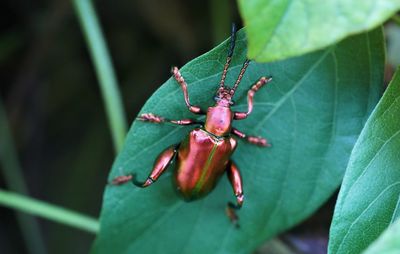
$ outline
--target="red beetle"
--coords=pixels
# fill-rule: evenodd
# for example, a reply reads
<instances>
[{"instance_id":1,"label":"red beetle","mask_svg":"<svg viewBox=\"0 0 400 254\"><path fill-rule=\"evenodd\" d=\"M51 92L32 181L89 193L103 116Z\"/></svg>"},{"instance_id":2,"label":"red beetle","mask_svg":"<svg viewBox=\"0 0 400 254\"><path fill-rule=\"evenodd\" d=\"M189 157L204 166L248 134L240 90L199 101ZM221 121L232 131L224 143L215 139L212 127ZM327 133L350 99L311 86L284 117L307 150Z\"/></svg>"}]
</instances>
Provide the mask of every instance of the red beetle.
<instances>
[{"instance_id":1,"label":"red beetle","mask_svg":"<svg viewBox=\"0 0 400 254\"><path fill-rule=\"evenodd\" d=\"M243 203L244 197L240 172L236 165L230 158L238 143L233 136L244 139L253 144L261 146L269 146L267 140L260 137L248 136L232 126L232 121L245 119L253 110L253 96L262 86L271 81L272 77L262 77L248 90L248 112L235 112L230 108L234 103L232 99L239 84L249 64L249 60L245 61L238 77L232 88L227 87L224 83L235 45L236 30L233 24L230 46L219 87L214 98L216 103L205 112L200 107L191 105L188 94L187 84L176 66L172 70L172 75L182 88L186 105L191 112L197 114L206 114L205 123L192 119L172 120L150 113L139 115L138 120L154 123L160 123L167 122L179 125L199 125L179 144L170 146L161 153L156 160L152 171L145 182L137 182L133 175L118 176L112 180L112 184L117 185L132 181L137 187L147 187L154 183L175 159L174 182L178 191L186 201L198 199L205 196L213 190L222 175L226 172L236 197L237 205L228 201L227 215L237 227L238 217L233 209L240 209Z\"/></svg>"}]
</instances>

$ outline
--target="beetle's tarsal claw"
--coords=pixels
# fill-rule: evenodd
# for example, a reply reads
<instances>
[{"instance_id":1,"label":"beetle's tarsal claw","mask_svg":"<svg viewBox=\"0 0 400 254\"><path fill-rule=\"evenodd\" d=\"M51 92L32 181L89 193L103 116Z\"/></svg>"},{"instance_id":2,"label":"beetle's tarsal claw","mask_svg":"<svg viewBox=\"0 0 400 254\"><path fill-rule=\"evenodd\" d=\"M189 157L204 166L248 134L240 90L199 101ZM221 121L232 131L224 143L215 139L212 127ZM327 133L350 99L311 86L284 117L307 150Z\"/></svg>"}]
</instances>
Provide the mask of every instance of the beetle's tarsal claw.
<instances>
[{"instance_id":1,"label":"beetle's tarsal claw","mask_svg":"<svg viewBox=\"0 0 400 254\"><path fill-rule=\"evenodd\" d=\"M232 222L233 225L235 229L240 229L240 223L239 225L238 221L234 221L236 222Z\"/></svg>"},{"instance_id":2,"label":"beetle's tarsal claw","mask_svg":"<svg viewBox=\"0 0 400 254\"><path fill-rule=\"evenodd\" d=\"M235 228L239 229L240 227L239 222L239 218L235 211L236 210L238 209L237 206L230 202L229 202L227 207L226 208L226 213L231 222L235 227Z\"/></svg>"},{"instance_id":3,"label":"beetle's tarsal claw","mask_svg":"<svg viewBox=\"0 0 400 254\"><path fill-rule=\"evenodd\" d=\"M114 178L109 184L114 185L120 185L125 183L131 180L132 179L132 175L126 175L122 176L119 176Z\"/></svg>"}]
</instances>

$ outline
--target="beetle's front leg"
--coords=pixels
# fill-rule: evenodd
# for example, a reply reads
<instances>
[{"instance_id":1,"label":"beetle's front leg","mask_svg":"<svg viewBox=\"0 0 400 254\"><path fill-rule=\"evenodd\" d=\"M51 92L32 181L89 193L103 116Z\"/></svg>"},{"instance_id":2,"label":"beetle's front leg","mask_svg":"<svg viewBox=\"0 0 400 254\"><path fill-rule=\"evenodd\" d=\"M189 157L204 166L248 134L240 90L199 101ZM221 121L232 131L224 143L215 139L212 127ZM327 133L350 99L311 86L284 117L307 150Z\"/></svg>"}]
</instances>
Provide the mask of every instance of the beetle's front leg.
<instances>
[{"instance_id":1,"label":"beetle's front leg","mask_svg":"<svg viewBox=\"0 0 400 254\"><path fill-rule=\"evenodd\" d=\"M137 186L142 188L147 187L156 181L167 168L170 163L171 163L177 152L178 145L174 145L169 147L162 152L158 157L155 162L152 171L148 177L145 182L139 182L135 179L135 175L134 174L130 175L120 176L114 178L111 182L111 184L116 185L120 185L132 180L133 184Z\"/></svg>"},{"instance_id":2,"label":"beetle's front leg","mask_svg":"<svg viewBox=\"0 0 400 254\"><path fill-rule=\"evenodd\" d=\"M191 105L190 102L187 88L187 84L181 74L178 68L177 67L173 67L171 71L175 79L179 84L184 94L185 103L189 110L190 111L193 113L198 114L205 114L205 112L201 110L201 108L200 107Z\"/></svg>"},{"instance_id":3,"label":"beetle's front leg","mask_svg":"<svg viewBox=\"0 0 400 254\"><path fill-rule=\"evenodd\" d=\"M173 120L169 119L159 116L155 115L151 113L145 113L136 118L141 121L155 123L163 123L165 122L174 124L179 125L184 125L201 124L205 124L201 121L200 121L193 119L189 119Z\"/></svg>"},{"instance_id":4,"label":"beetle's front leg","mask_svg":"<svg viewBox=\"0 0 400 254\"><path fill-rule=\"evenodd\" d=\"M227 215L233 224L237 227L239 227L238 220L239 219L235 211L241 208L243 203L244 198L242 184L242 180L239 169L237 167L231 160L228 165L227 171L227 175L233 189L233 191L236 197L236 204L229 202L228 203L226 210Z\"/></svg>"},{"instance_id":5,"label":"beetle's front leg","mask_svg":"<svg viewBox=\"0 0 400 254\"><path fill-rule=\"evenodd\" d=\"M252 111L253 107L253 99L254 95L262 86L266 84L272 80L272 77L262 77L257 83L252 86L248 92L247 101L248 99L248 108L247 112L234 112L234 119L237 120L245 119Z\"/></svg>"},{"instance_id":6,"label":"beetle's front leg","mask_svg":"<svg viewBox=\"0 0 400 254\"><path fill-rule=\"evenodd\" d=\"M259 137L253 136L249 136L235 128L232 128L230 132L240 138L244 139L250 143L253 144L260 146L268 147L271 146L268 142L267 139L263 138L258 136Z\"/></svg>"}]
</instances>

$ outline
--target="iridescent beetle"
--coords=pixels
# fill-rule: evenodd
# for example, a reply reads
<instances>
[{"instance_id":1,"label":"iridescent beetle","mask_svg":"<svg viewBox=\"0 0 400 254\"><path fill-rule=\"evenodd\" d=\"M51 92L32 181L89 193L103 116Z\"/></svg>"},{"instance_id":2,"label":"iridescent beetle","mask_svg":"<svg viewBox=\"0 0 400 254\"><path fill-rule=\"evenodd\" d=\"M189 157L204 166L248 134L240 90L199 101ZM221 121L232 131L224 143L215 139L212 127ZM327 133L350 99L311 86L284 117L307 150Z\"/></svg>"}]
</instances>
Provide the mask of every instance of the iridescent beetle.
<instances>
[{"instance_id":1,"label":"iridescent beetle","mask_svg":"<svg viewBox=\"0 0 400 254\"><path fill-rule=\"evenodd\" d=\"M247 96L248 104L248 112L235 112L230 108L234 103L232 99L250 61L246 60L235 83L232 88L227 87L224 83L234 50L236 37L236 29L233 24L229 50L219 87L214 98L215 104L205 112L199 107L190 104L187 88L187 84L176 66L172 70L173 76L180 86L183 92L186 105L193 114L206 114L205 123L192 119L172 120L149 113L140 115L137 119L145 122L158 123L168 122L179 125L197 125L180 144L170 146L161 153L156 160L152 171L145 182L138 182L133 175L118 176L112 180L112 184L119 185L131 181L138 187L147 187L154 183L175 159L174 182L178 191L186 201L198 199L205 196L213 190L222 175L226 172L236 197L237 204L229 202L226 210L228 217L238 227L238 217L234 211L240 209L244 199L241 176L238 168L230 158L238 143L232 135L244 139L253 144L261 146L269 146L267 140L261 137L249 136L237 129L232 127L232 121L245 119L253 110L253 96L262 86L271 81L272 77L261 77L250 89Z\"/></svg>"}]
</instances>

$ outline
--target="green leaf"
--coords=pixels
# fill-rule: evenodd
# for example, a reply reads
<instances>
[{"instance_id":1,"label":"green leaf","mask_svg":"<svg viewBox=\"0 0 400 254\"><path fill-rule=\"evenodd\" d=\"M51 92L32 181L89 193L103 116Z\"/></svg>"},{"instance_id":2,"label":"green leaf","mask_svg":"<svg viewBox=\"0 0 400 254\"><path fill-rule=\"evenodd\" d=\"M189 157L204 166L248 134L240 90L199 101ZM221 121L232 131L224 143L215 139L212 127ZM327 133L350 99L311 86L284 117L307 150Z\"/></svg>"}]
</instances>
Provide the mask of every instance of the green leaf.
<instances>
[{"instance_id":1,"label":"green leaf","mask_svg":"<svg viewBox=\"0 0 400 254\"><path fill-rule=\"evenodd\" d=\"M295 1L287 0L275 0L271 1L259 0L238 0L240 12L245 24L249 43L249 47L248 58L256 60L260 62L270 62L304 54L327 46L337 42L352 34L359 33L377 26L382 23L396 12L400 7L400 0L364 0L360 1L344 0L306 0Z\"/></svg>"},{"instance_id":2,"label":"green leaf","mask_svg":"<svg viewBox=\"0 0 400 254\"><path fill-rule=\"evenodd\" d=\"M352 153L339 195L330 232L329 253L359 253L378 237L385 228L399 215L400 173L400 74L398 70L395 76L377 107L369 119L358 140Z\"/></svg>"},{"instance_id":3,"label":"green leaf","mask_svg":"<svg viewBox=\"0 0 400 254\"><path fill-rule=\"evenodd\" d=\"M379 98L383 76L384 53L382 31L377 30L368 34L363 34L321 51L300 57L270 64L251 63L235 96L237 103L233 110L246 110L247 89L262 76L271 75L275 78L267 87L261 89L255 96L254 112L245 120L234 122L234 126L248 134L265 136L272 144L272 148L262 148L240 141L232 158L242 171L245 197L244 206L239 212L241 228L237 231L225 215L226 203L235 199L226 177L222 178L215 190L204 199L187 203L178 197L171 183L171 170L149 188L141 189L129 184L121 186L107 186L101 215L101 228L94 246L94 253L249 253L265 240L294 225L311 214L327 199L340 183L352 148L367 117ZM192 128L152 124L135 121L127 137L126 144L113 166L109 179L137 171L139 179L145 179L151 170L153 162L159 153L169 145L179 143ZM204 55L197 58L183 67L182 72L188 83L192 103L205 108L213 103L212 99L218 86L227 53L228 44L224 43ZM153 113L173 119L196 117L185 108L182 90L174 80L170 79L147 101L141 112ZM233 84L246 57L244 32L239 32L233 61L228 74L227 84Z\"/></svg>"},{"instance_id":4,"label":"green leaf","mask_svg":"<svg viewBox=\"0 0 400 254\"><path fill-rule=\"evenodd\" d=\"M400 221L398 218L389 228L384 231L380 237L363 252L363 254L377 254L375 253L384 254L396 254L400 253Z\"/></svg>"}]
</instances>

